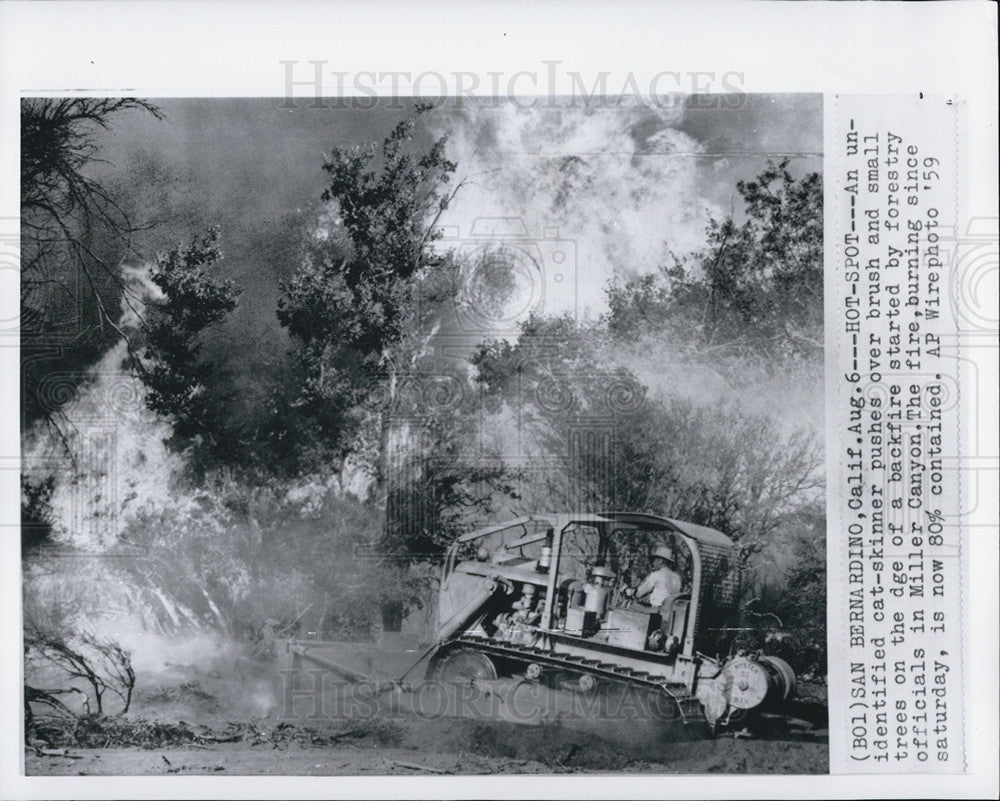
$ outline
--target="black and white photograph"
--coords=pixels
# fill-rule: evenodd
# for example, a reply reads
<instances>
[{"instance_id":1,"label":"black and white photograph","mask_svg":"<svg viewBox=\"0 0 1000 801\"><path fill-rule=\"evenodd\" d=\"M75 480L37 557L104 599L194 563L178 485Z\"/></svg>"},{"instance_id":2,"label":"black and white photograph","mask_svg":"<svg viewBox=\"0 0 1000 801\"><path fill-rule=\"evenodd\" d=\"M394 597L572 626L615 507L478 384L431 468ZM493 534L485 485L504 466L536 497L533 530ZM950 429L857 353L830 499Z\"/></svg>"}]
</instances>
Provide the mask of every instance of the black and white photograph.
<instances>
[{"instance_id":1,"label":"black and white photograph","mask_svg":"<svg viewBox=\"0 0 1000 801\"><path fill-rule=\"evenodd\" d=\"M815 772L827 771L823 382L823 103L820 95L669 96L651 107L597 95L520 108L510 101L333 103L262 99L25 98L21 104L24 705L29 772L198 773L224 770L258 773Z\"/></svg>"},{"instance_id":2,"label":"black and white photograph","mask_svg":"<svg viewBox=\"0 0 1000 801\"><path fill-rule=\"evenodd\" d=\"M587 3L557 36L542 7L432 4L428 18L397 6L148 3L10 4L2 10L3 211L0 215L0 343L7 424L0 433L3 554L3 797L795 797L977 794L995 780L996 723L982 718L997 696L995 592L997 243L995 94L955 78L996 58L996 41L956 45L984 4L846 4L718 3L700 7L641 3L603 26ZM936 35L948 42L924 63L917 56ZM55 10L80 13L79 34Z\"/></svg>"}]
</instances>

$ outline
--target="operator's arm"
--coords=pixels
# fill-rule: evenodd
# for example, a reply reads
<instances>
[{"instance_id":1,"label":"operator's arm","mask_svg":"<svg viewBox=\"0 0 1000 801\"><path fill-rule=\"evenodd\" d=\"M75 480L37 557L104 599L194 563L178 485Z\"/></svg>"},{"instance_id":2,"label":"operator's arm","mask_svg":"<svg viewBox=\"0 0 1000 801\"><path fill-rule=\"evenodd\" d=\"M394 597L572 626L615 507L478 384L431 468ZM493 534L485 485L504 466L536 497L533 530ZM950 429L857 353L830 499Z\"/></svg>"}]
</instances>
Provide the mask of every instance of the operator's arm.
<instances>
[{"instance_id":1,"label":"operator's arm","mask_svg":"<svg viewBox=\"0 0 1000 801\"><path fill-rule=\"evenodd\" d=\"M637 599L649 595L653 590L655 585L654 574L649 574L643 581L635 591L635 596Z\"/></svg>"}]
</instances>

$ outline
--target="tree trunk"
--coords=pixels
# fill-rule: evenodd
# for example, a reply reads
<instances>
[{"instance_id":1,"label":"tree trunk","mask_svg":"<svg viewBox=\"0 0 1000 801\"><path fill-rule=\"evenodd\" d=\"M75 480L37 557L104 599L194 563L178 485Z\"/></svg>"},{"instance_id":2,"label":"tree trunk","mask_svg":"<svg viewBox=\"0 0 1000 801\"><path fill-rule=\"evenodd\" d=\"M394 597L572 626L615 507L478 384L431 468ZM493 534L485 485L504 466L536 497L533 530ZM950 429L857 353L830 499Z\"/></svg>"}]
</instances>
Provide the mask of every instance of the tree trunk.
<instances>
[{"instance_id":1,"label":"tree trunk","mask_svg":"<svg viewBox=\"0 0 1000 801\"><path fill-rule=\"evenodd\" d=\"M380 547L384 552L393 550L395 529L389 497L391 483L388 479L391 470L390 431L396 399L397 385L397 377L394 369L388 377L388 397L380 422L379 462L377 474L375 498L382 504L384 508ZM382 598L379 603L383 631L394 632L400 631L404 612L403 602L399 600ZM380 573L383 580L391 580L390 563L383 559Z\"/></svg>"},{"instance_id":2,"label":"tree trunk","mask_svg":"<svg viewBox=\"0 0 1000 801\"><path fill-rule=\"evenodd\" d=\"M405 611L403 602L399 600L386 600L381 603L380 608L383 631L390 632L400 632L401 630Z\"/></svg>"}]
</instances>

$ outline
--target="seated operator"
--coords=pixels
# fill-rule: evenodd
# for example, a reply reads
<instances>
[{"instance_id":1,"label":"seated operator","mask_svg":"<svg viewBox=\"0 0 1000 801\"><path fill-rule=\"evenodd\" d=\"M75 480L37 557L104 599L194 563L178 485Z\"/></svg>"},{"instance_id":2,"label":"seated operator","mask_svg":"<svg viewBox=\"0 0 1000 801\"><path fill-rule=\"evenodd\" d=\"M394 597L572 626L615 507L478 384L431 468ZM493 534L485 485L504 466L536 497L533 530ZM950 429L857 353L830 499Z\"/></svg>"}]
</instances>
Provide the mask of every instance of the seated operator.
<instances>
[{"instance_id":1,"label":"seated operator","mask_svg":"<svg viewBox=\"0 0 1000 801\"><path fill-rule=\"evenodd\" d=\"M669 606L675 597L681 594L683 586L682 578L678 572L673 552L669 546L658 546L653 553L651 562L652 571L635 590L626 590L626 595L646 604L646 611L664 614L664 619L669 612Z\"/></svg>"}]
</instances>

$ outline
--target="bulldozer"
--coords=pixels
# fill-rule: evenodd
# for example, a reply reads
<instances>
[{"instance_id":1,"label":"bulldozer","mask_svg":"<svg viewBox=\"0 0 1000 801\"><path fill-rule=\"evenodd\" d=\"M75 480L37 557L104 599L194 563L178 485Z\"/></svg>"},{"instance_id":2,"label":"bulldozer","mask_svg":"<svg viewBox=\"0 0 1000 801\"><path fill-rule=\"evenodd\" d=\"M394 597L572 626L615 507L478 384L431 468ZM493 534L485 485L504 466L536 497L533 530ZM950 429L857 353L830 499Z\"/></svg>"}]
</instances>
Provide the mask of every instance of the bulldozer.
<instances>
[{"instance_id":1,"label":"bulldozer","mask_svg":"<svg viewBox=\"0 0 1000 801\"><path fill-rule=\"evenodd\" d=\"M481 688L527 723L570 714L582 705L595 710L594 699L630 697L633 704L700 734L744 726L756 714L777 712L795 694L796 676L789 665L777 657L736 649L737 635L747 628L740 625L740 571L737 545L722 532L700 525L642 513L612 512L598 514L565 512L522 516L462 534L447 551L442 568L433 643L408 649L410 666L386 685L399 688L404 680ZM349 682L371 680L393 663L391 643L362 644L285 641L277 644L289 670L298 671L311 662ZM674 551L683 589L656 609L638 605L631 596L637 568L655 547L665 545Z\"/></svg>"}]
</instances>

